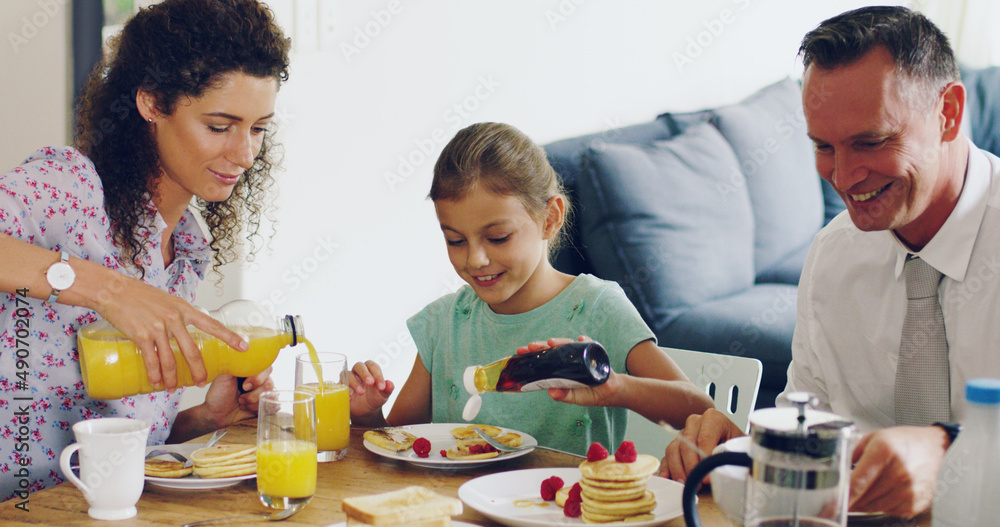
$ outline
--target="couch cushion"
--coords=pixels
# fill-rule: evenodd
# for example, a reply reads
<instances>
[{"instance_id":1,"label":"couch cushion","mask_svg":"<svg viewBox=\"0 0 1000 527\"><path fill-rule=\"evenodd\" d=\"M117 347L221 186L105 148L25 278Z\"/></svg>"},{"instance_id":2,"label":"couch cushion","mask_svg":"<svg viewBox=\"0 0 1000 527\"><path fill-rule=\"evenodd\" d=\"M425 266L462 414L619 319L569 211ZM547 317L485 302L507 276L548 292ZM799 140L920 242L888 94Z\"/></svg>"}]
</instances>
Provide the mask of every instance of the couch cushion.
<instances>
[{"instance_id":1,"label":"couch cushion","mask_svg":"<svg viewBox=\"0 0 1000 527\"><path fill-rule=\"evenodd\" d=\"M1000 89L1000 67L990 67L978 69L963 66L961 70L962 78L967 90L967 101L964 119L968 124L971 138L978 147L1000 156Z\"/></svg>"},{"instance_id":2,"label":"couch cushion","mask_svg":"<svg viewBox=\"0 0 1000 527\"><path fill-rule=\"evenodd\" d=\"M569 199L579 215L580 208L577 196L577 183L582 164L583 152L592 144L619 143L634 143L647 144L656 140L667 139L673 135L665 118L658 118L654 121L618 128L612 128L596 133L560 140L544 145L549 162L557 173L566 190ZM564 244L551 255L550 260L555 268L563 272L574 275L595 272L583 255L584 248L579 236L578 222L571 218L570 222L563 226Z\"/></svg>"},{"instance_id":3,"label":"couch cushion","mask_svg":"<svg viewBox=\"0 0 1000 527\"><path fill-rule=\"evenodd\" d=\"M599 276L619 282L654 331L667 325L689 307L748 289L754 282L753 251L753 215L747 190L734 153L720 133L711 124L702 124L666 141L657 141L650 145L598 145L586 151L578 188L581 210L578 219L585 252Z\"/></svg>"},{"instance_id":4,"label":"couch cushion","mask_svg":"<svg viewBox=\"0 0 1000 527\"><path fill-rule=\"evenodd\" d=\"M801 104L801 91L798 83L790 78L765 87L740 103L711 110L711 120L733 148L746 179L755 220L755 267L758 272L767 271L811 240L824 223L824 200L815 166L813 147L807 135Z\"/></svg>"}]
</instances>

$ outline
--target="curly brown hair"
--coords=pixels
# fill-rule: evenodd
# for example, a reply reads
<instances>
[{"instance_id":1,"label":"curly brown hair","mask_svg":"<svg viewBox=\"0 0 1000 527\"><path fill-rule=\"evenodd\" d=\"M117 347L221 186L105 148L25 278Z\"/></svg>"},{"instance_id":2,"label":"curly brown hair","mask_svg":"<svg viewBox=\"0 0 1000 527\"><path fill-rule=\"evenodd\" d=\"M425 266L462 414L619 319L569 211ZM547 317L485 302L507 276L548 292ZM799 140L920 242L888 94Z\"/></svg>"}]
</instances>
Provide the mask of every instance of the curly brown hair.
<instances>
[{"instance_id":1,"label":"curly brown hair","mask_svg":"<svg viewBox=\"0 0 1000 527\"><path fill-rule=\"evenodd\" d=\"M121 263L142 269L138 262L147 249L136 235L145 214L144 204L154 192L157 178L161 176L160 159L150 128L137 109L136 94L139 89L154 94L159 113L172 114L180 97L198 98L228 73L238 72L261 78L274 77L279 83L288 79L290 45L267 7L256 0L167 0L137 13L110 43L110 53L94 68L78 103L74 145L94 162L104 187L105 205ZM196 203L209 228L215 269L236 258L237 237L245 227L252 255L261 237L259 231L262 216L272 208L264 196L274 183L271 173L277 149L268 132L252 166L246 170L227 200L209 203L199 198Z\"/></svg>"}]
</instances>

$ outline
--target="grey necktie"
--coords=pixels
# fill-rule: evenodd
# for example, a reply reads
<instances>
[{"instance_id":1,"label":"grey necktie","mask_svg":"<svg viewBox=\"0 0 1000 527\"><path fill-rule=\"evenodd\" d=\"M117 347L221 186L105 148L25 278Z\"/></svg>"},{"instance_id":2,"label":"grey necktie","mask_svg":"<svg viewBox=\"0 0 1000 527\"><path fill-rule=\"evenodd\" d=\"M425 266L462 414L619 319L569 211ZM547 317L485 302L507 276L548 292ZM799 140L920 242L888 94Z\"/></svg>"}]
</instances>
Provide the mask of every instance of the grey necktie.
<instances>
[{"instance_id":1,"label":"grey necktie","mask_svg":"<svg viewBox=\"0 0 1000 527\"><path fill-rule=\"evenodd\" d=\"M942 310L938 298L938 287L942 274L921 259L910 255L905 263L904 272L906 281L908 304L903 326L895 386L895 419L897 425L930 425L936 421L950 421L950 380L947 342Z\"/></svg>"}]
</instances>

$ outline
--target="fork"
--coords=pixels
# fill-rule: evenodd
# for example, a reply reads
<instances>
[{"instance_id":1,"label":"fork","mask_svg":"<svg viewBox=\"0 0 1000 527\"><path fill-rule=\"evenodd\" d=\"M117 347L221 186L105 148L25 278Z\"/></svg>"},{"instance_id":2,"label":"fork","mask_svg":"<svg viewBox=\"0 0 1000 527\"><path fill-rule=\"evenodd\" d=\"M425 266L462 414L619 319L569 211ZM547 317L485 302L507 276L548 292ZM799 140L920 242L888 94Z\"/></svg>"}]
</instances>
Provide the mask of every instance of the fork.
<instances>
[{"instance_id":1,"label":"fork","mask_svg":"<svg viewBox=\"0 0 1000 527\"><path fill-rule=\"evenodd\" d=\"M155 449L147 453L145 457L147 459L155 458L161 455L168 455L180 462L185 463L189 462L188 458L183 455L176 452L159 449Z\"/></svg>"},{"instance_id":2,"label":"fork","mask_svg":"<svg viewBox=\"0 0 1000 527\"><path fill-rule=\"evenodd\" d=\"M183 468L193 467L194 461L177 452L160 449L155 449L146 454L145 458L150 459L162 455L169 455L178 461L183 463ZM213 434L206 443L204 447L212 447L226 433L227 429L220 429Z\"/></svg>"},{"instance_id":3,"label":"fork","mask_svg":"<svg viewBox=\"0 0 1000 527\"><path fill-rule=\"evenodd\" d=\"M545 450L577 457L585 458L585 456L540 445L528 446L512 447L503 444L497 441L477 426L474 426L473 429L479 437L499 451L504 453L517 452L535 449Z\"/></svg>"}]
</instances>

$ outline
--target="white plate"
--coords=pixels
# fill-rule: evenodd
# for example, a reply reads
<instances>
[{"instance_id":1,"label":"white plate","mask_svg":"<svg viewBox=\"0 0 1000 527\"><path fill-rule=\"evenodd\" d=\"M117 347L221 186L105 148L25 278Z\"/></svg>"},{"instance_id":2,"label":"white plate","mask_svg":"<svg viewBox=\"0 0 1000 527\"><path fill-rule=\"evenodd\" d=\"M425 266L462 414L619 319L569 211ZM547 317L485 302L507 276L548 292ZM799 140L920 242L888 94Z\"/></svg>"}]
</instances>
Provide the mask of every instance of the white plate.
<instances>
[{"instance_id":1,"label":"white plate","mask_svg":"<svg viewBox=\"0 0 1000 527\"><path fill-rule=\"evenodd\" d=\"M584 525L582 518L570 518L565 516L562 509L553 502L544 502L539 495L542 481L552 476L559 476L568 487L580 480L580 470L576 468L540 468L503 472L476 478L465 483L458 489L458 496L464 503L493 520L511 527L530 527L556 525ZM631 527L656 526L683 515L682 501L683 485L674 481L652 475L646 488L654 493L657 503L653 511L654 519L641 522L627 523Z\"/></svg>"},{"instance_id":2,"label":"white plate","mask_svg":"<svg viewBox=\"0 0 1000 527\"><path fill-rule=\"evenodd\" d=\"M256 474L223 478L202 478L193 474L180 478L166 478L145 476L145 480L151 484L165 488L182 489L206 489L227 487L237 484L242 481L255 478ZM157 449L176 452L190 458L191 453L200 448L204 447L204 444L174 444L172 445L165 445L147 446L146 452ZM156 459L175 459L167 455L160 455Z\"/></svg>"},{"instance_id":3,"label":"white plate","mask_svg":"<svg viewBox=\"0 0 1000 527\"><path fill-rule=\"evenodd\" d=\"M363 442L366 449L376 454L387 458L406 461L422 467L445 469L470 468L525 455L535 449L531 448L511 453L502 453L496 457L482 460L454 460L441 456L440 451L455 448L457 443L451 432L454 428L469 426L469 424L451 423L431 423L399 427L419 438L423 437L431 441L431 449L428 458L421 458L411 449L398 452L382 448L366 440ZM537 440L528 434L513 429L501 428L503 433L513 432L523 436L522 446L533 447L538 445Z\"/></svg>"}]
</instances>

